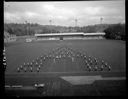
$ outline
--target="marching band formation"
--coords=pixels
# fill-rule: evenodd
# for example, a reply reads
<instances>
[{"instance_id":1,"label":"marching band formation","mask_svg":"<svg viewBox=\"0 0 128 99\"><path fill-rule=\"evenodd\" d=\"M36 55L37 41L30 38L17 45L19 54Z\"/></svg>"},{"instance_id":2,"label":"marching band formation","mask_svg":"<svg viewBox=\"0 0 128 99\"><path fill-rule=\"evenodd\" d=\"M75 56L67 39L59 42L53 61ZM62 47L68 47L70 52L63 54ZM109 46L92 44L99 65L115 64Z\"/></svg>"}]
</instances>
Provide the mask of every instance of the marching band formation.
<instances>
[{"instance_id":1,"label":"marching band formation","mask_svg":"<svg viewBox=\"0 0 128 99\"><path fill-rule=\"evenodd\" d=\"M43 67L45 62L47 61L45 60L49 61L50 58L54 63L60 60L61 59L70 59L71 62L76 62L74 61L80 60L85 64L81 67L83 71L90 71L88 72L95 71L110 71L111 69L110 65L106 64L108 63L103 60L98 60L97 58L93 57L90 56L86 54L82 54L81 52L73 50L73 49L66 47L61 47L59 48L58 48L54 50L48 54L46 55L42 55L31 62L29 63L24 63L17 68L17 72L40 72L42 67Z\"/></svg>"}]
</instances>

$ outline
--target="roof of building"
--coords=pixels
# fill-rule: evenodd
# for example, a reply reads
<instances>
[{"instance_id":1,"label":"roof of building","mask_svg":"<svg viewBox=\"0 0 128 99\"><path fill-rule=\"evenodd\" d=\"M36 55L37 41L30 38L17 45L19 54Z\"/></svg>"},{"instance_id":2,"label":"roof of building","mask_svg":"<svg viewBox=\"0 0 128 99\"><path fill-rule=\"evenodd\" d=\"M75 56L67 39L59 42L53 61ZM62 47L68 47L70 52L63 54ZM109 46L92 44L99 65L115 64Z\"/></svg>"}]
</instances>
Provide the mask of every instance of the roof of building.
<instances>
[{"instance_id":1,"label":"roof of building","mask_svg":"<svg viewBox=\"0 0 128 99\"><path fill-rule=\"evenodd\" d=\"M84 33L84 35L105 35L105 33L103 32L101 33Z\"/></svg>"},{"instance_id":2,"label":"roof of building","mask_svg":"<svg viewBox=\"0 0 128 99\"><path fill-rule=\"evenodd\" d=\"M91 35L105 35L105 33L85 33L81 32L78 32L74 33L56 33L44 34L36 34L34 35L38 37L39 36L60 36L63 35L61 36L70 35L82 35L86 36Z\"/></svg>"}]
</instances>

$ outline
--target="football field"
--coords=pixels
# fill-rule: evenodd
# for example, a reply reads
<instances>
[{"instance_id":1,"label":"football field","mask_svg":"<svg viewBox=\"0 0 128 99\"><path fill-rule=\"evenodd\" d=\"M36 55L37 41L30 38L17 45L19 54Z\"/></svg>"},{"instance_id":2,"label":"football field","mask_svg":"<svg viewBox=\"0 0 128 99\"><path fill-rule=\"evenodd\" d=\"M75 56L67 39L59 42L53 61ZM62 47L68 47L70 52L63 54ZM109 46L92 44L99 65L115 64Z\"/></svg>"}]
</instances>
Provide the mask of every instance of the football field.
<instances>
[{"instance_id":1,"label":"football field","mask_svg":"<svg viewBox=\"0 0 128 99\"><path fill-rule=\"evenodd\" d=\"M125 84L124 80L125 78L126 58L125 53L126 55L125 47L125 43L124 41L112 40L65 40L61 41L57 40L52 40L50 41L43 41L21 42L17 42L9 43L5 45L6 51L7 65L5 73L5 84L8 85L16 85L20 84L25 85L33 85L36 83L45 83L46 86L44 90L42 94L47 96L52 95L72 95L102 95L111 94L111 92L115 90L120 89L120 92L115 92L116 95L123 95L125 91L124 90ZM98 87L101 85L97 82L103 83L101 87ZM104 91L103 93L102 89L106 89L105 93ZM116 82L109 82L109 80L114 81ZM110 93L110 88L113 88ZM103 63L104 63L103 69L102 67ZM116 87L112 87L113 84ZM104 77L108 77L109 78L104 78ZM21 69L21 65L23 66ZM95 65L97 65L96 69ZM110 83L109 85L106 83ZM107 65L105 65L106 62ZM119 80L118 82L116 81ZM64 91L67 90L69 91Z\"/></svg>"},{"instance_id":2,"label":"football field","mask_svg":"<svg viewBox=\"0 0 128 99\"><path fill-rule=\"evenodd\" d=\"M97 58L99 60L103 60L107 62L111 67L112 65L112 71L125 71L125 42L121 41L107 40L70 40L65 41L43 41L26 43L26 42L21 43L15 42L11 44L8 44L6 48L7 65L7 69L6 73L14 73L16 72L16 68L24 63L30 63L37 58L41 56L48 55L51 53L54 55L54 50L56 51L60 51L56 49L62 47L64 47L71 48L69 49L76 51L76 53L79 52L86 55ZM78 62L74 61L75 62L68 61L68 57L66 60L66 58L54 63L53 59L44 62L43 67L45 69L47 69L43 71L52 72L77 72L81 71L79 69L80 65L82 65L82 62ZM77 60L77 61L81 61L82 60ZM67 66L70 65L72 66ZM58 54L59 56L59 53Z\"/></svg>"}]
</instances>

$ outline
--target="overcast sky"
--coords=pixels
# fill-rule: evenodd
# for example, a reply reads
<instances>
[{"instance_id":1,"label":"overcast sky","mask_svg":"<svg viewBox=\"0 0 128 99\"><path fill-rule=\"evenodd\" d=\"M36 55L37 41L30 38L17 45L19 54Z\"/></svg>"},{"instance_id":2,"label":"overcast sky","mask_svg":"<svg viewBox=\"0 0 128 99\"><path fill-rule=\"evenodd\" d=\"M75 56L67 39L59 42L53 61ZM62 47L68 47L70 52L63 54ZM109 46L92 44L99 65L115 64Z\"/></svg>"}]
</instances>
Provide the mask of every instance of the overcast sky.
<instances>
[{"instance_id":1,"label":"overcast sky","mask_svg":"<svg viewBox=\"0 0 128 99\"><path fill-rule=\"evenodd\" d=\"M78 19L77 25L80 26L84 26L92 24L98 24L100 23L100 19L101 17L103 18L102 23L114 23L125 22L125 0L116 0L110 1L111 0L107 1L72 1L68 2L64 1L58 2L19 2L5 2L4 5L4 22L8 23L13 22L18 23L22 23L26 21L26 20L31 23L38 23L44 25L48 25L50 24L49 20L52 20L52 24L56 25L69 26L74 26L75 24L75 19Z\"/></svg>"}]
</instances>

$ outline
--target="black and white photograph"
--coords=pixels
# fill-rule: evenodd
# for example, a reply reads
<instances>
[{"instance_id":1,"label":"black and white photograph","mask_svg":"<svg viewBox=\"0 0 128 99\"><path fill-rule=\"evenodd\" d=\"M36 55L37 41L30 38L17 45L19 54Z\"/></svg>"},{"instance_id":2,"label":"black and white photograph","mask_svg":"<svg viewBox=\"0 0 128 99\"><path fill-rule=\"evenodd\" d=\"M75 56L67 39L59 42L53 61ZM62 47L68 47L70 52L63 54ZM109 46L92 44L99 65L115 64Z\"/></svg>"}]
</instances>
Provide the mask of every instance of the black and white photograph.
<instances>
[{"instance_id":1,"label":"black and white photograph","mask_svg":"<svg viewBox=\"0 0 128 99\"><path fill-rule=\"evenodd\" d=\"M126 46L125 23L125 0L86 0L81 1L31 1L27 2L23 1L18 2L14 1L4 1L3 4L4 12L3 10L4 24L3 34L4 38L3 61L5 84L4 82L5 96L24 97L37 97L60 96L126 96Z\"/></svg>"}]
</instances>

